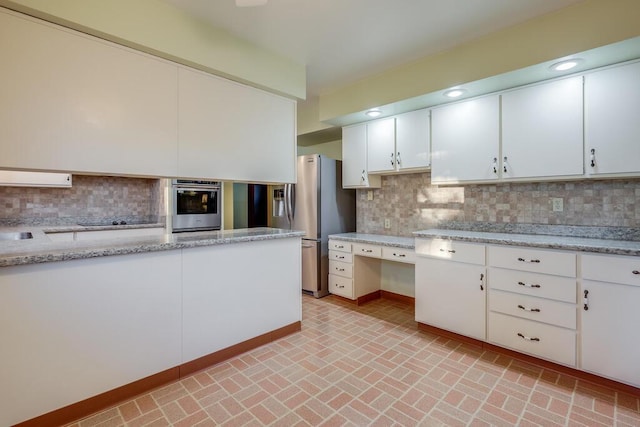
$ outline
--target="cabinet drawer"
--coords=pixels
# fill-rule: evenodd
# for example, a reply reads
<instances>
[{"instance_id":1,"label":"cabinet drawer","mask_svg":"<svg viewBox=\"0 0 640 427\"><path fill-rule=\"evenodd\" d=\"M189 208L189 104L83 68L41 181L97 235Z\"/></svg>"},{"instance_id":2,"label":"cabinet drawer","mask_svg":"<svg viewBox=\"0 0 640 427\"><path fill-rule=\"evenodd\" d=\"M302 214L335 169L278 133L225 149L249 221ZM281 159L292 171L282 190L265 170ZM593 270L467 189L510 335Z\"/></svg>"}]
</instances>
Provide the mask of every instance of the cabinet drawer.
<instances>
[{"instance_id":1,"label":"cabinet drawer","mask_svg":"<svg viewBox=\"0 0 640 427\"><path fill-rule=\"evenodd\" d=\"M328 246L329 250L345 252L349 252L350 253L352 248L352 244L348 242L341 241L335 240L329 240L329 242Z\"/></svg>"},{"instance_id":2,"label":"cabinet drawer","mask_svg":"<svg viewBox=\"0 0 640 427\"><path fill-rule=\"evenodd\" d=\"M411 249L398 248L390 247L382 247L382 258L390 260L402 262L415 264L415 260L416 258L415 254L415 250Z\"/></svg>"},{"instance_id":3,"label":"cabinet drawer","mask_svg":"<svg viewBox=\"0 0 640 427\"><path fill-rule=\"evenodd\" d=\"M576 255L573 253L517 247L495 246L489 246L487 251L488 255L488 265L493 266L511 269L558 275L570 277L576 277Z\"/></svg>"},{"instance_id":4,"label":"cabinet drawer","mask_svg":"<svg viewBox=\"0 0 640 427\"><path fill-rule=\"evenodd\" d=\"M329 274L329 292L336 295L351 299L354 299L353 286L353 282L351 279Z\"/></svg>"},{"instance_id":5,"label":"cabinet drawer","mask_svg":"<svg viewBox=\"0 0 640 427\"><path fill-rule=\"evenodd\" d=\"M332 274L348 278L352 278L352 269L353 265L349 263L342 262L331 260L329 262L329 273Z\"/></svg>"},{"instance_id":6,"label":"cabinet drawer","mask_svg":"<svg viewBox=\"0 0 640 427\"><path fill-rule=\"evenodd\" d=\"M520 318L513 317L490 311L488 325L488 336L491 343L569 366L576 366L576 335L575 331Z\"/></svg>"},{"instance_id":7,"label":"cabinet drawer","mask_svg":"<svg viewBox=\"0 0 640 427\"><path fill-rule=\"evenodd\" d=\"M423 239L417 238L415 251L417 255L433 257L454 261L482 265L485 263L485 246L481 244L468 243L443 239Z\"/></svg>"},{"instance_id":8,"label":"cabinet drawer","mask_svg":"<svg viewBox=\"0 0 640 427\"><path fill-rule=\"evenodd\" d=\"M493 311L542 322L566 328L575 329L577 316L576 305L557 301L496 290L491 290L489 297L489 309Z\"/></svg>"},{"instance_id":9,"label":"cabinet drawer","mask_svg":"<svg viewBox=\"0 0 640 427\"><path fill-rule=\"evenodd\" d=\"M618 283L622 284L640 286L640 257L626 256L615 256L599 255L581 254L581 260L582 278L597 281Z\"/></svg>"},{"instance_id":10,"label":"cabinet drawer","mask_svg":"<svg viewBox=\"0 0 640 427\"><path fill-rule=\"evenodd\" d=\"M567 277L549 275L496 268L489 268L488 273L489 289L496 289L528 295L572 303L576 303L576 279Z\"/></svg>"},{"instance_id":11,"label":"cabinet drawer","mask_svg":"<svg viewBox=\"0 0 640 427\"><path fill-rule=\"evenodd\" d=\"M355 255L372 257L377 258L381 258L382 255L381 246L365 244L353 244L353 254Z\"/></svg>"},{"instance_id":12,"label":"cabinet drawer","mask_svg":"<svg viewBox=\"0 0 640 427\"><path fill-rule=\"evenodd\" d=\"M352 263L352 254L348 253L330 250L329 253L329 260L333 260L348 263Z\"/></svg>"}]
</instances>

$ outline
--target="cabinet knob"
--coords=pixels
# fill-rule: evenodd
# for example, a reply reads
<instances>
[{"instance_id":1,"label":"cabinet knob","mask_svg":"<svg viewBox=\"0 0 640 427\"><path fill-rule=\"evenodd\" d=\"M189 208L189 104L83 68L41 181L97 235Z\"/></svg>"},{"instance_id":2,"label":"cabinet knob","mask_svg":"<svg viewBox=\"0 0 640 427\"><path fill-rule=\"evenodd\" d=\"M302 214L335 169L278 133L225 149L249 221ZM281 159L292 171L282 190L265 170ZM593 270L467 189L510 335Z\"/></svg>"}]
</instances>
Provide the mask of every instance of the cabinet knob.
<instances>
[{"instance_id":1,"label":"cabinet knob","mask_svg":"<svg viewBox=\"0 0 640 427\"><path fill-rule=\"evenodd\" d=\"M503 172L506 173L507 173L507 167L508 165L507 160L507 156L505 156L503 160Z\"/></svg>"},{"instance_id":2,"label":"cabinet knob","mask_svg":"<svg viewBox=\"0 0 640 427\"><path fill-rule=\"evenodd\" d=\"M640 271L636 270L634 270L633 269L632 274L636 275L640 275Z\"/></svg>"},{"instance_id":3,"label":"cabinet knob","mask_svg":"<svg viewBox=\"0 0 640 427\"><path fill-rule=\"evenodd\" d=\"M591 155L590 156L590 165L593 169L595 166L595 149L592 148L590 151Z\"/></svg>"},{"instance_id":4,"label":"cabinet knob","mask_svg":"<svg viewBox=\"0 0 640 427\"><path fill-rule=\"evenodd\" d=\"M498 174L497 169L498 165L497 164L497 159L495 156L493 159L493 172L494 174Z\"/></svg>"}]
</instances>

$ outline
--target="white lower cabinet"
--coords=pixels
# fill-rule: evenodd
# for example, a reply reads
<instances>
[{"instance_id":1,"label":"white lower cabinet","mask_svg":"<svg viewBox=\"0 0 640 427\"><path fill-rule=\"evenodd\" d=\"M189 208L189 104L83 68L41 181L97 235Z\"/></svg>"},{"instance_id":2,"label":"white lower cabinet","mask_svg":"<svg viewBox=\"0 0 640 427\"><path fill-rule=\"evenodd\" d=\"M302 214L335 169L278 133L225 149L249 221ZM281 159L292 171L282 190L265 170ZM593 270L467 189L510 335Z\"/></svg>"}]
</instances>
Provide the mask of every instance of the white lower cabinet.
<instances>
[{"instance_id":1,"label":"white lower cabinet","mask_svg":"<svg viewBox=\"0 0 640 427\"><path fill-rule=\"evenodd\" d=\"M251 242L187 249L183 250L182 273L182 363L187 362L294 323L301 320L301 293L300 289L301 265L300 239L283 239ZM251 268L246 268L247 260L251 260Z\"/></svg>"},{"instance_id":2,"label":"white lower cabinet","mask_svg":"<svg viewBox=\"0 0 640 427\"><path fill-rule=\"evenodd\" d=\"M486 336L486 274L484 252L484 245L454 242L437 239L416 239L416 248L417 256L415 270L415 321L481 340L485 340ZM455 257L458 257L464 261L458 262Z\"/></svg>"},{"instance_id":3,"label":"white lower cabinet","mask_svg":"<svg viewBox=\"0 0 640 427\"><path fill-rule=\"evenodd\" d=\"M0 351L0 426L12 425L113 389L180 364L181 322L180 250L107 257L0 268L0 335L3 341Z\"/></svg>"},{"instance_id":4,"label":"white lower cabinet","mask_svg":"<svg viewBox=\"0 0 640 427\"><path fill-rule=\"evenodd\" d=\"M415 259L415 251L411 249L366 243L352 243L340 240L332 239L328 243L329 251L329 293L359 302L371 299L382 289L385 278L383 271L383 264L393 264L400 265L413 264Z\"/></svg>"},{"instance_id":5,"label":"white lower cabinet","mask_svg":"<svg viewBox=\"0 0 640 427\"><path fill-rule=\"evenodd\" d=\"M580 295L583 300L581 306L581 369L640 388L640 351L638 327L640 323L640 257L593 255L581 255L582 275L583 279Z\"/></svg>"},{"instance_id":6,"label":"white lower cabinet","mask_svg":"<svg viewBox=\"0 0 640 427\"><path fill-rule=\"evenodd\" d=\"M577 321L576 296L576 253L511 246L488 246L487 253L489 294L488 299L488 342L572 367L576 366Z\"/></svg>"}]
</instances>

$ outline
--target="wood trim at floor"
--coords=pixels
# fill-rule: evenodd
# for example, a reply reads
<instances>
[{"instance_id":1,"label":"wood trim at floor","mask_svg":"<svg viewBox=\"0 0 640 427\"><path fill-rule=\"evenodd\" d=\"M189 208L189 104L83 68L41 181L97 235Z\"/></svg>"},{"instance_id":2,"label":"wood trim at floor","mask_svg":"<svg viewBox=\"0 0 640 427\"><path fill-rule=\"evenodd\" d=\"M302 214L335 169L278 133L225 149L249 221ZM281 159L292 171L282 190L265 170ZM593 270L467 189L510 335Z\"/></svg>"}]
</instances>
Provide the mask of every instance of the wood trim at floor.
<instances>
[{"instance_id":1,"label":"wood trim at floor","mask_svg":"<svg viewBox=\"0 0 640 427\"><path fill-rule=\"evenodd\" d=\"M47 425L62 425L72 422L169 383L180 379L206 368L301 330L301 320L229 347L194 360L106 392L17 424L13 427L37 427Z\"/></svg>"},{"instance_id":2,"label":"wood trim at floor","mask_svg":"<svg viewBox=\"0 0 640 427\"><path fill-rule=\"evenodd\" d=\"M415 298L413 297L403 295L395 293L389 291L381 290L381 298L387 299L403 303L408 305L415 306Z\"/></svg>"},{"instance_id":3,"label":"wood trim at floor","mask_svg":"<svg viewBox=\"0 0 640 427\"><path fill-rule=\"evenodd\" d=\"M509 356L513 358L564 374L608 388L612 389L616 391L640 397L640 388L639 388L577 369L525 354L479 340L461 335L435 327L418 322L418 329L422 331L450 339L477 346L485 350L491 351Z\"/></svg>"}]
</instances>

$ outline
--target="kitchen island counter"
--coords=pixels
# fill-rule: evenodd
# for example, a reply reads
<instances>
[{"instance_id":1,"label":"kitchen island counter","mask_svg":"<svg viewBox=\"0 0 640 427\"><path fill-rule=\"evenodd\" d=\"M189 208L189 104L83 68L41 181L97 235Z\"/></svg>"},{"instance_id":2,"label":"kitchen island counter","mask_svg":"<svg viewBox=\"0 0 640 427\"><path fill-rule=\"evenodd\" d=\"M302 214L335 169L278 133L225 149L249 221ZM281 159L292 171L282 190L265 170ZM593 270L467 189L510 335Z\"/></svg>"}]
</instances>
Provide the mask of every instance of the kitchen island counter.
<instances>
[{"instance_id":1,"label":"kitchen island counter","mask_svg":"<svg viewBox=\"0 0 640 427\"><path fill-rule=\"evenodd\" d=\"M266 228L123 237L94 240L53 241L40 229L26 227L20 230L1 229L1 232L27 231L34 234L33 239L0 242L0 330L4 345L0 347L0 384L0 426L11 425L29 420L27 425L62 425L150 389L178 379L301 329L301 232Z\"/></svg>"},{"instance_id":2,"label":"kitchen island counter","mask_svg":"<svg viewBox=\"0 0 640 427\"><path fill-rule=\"evenodd\" d=\"M208 231L185 233L167 233L157 236L134 236L92 241L53 241L47 237L47 233L51 232L51 227L13 227L0 230L4 232L19 231L27 231L33 234L33 239L14 241L3 241L0 245L0 267L32 264L109 256L161 251L238 243L296 237L304 236L304 232L270 228L258 228L218 231Z\"/></svg>"}]
</instances>

